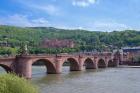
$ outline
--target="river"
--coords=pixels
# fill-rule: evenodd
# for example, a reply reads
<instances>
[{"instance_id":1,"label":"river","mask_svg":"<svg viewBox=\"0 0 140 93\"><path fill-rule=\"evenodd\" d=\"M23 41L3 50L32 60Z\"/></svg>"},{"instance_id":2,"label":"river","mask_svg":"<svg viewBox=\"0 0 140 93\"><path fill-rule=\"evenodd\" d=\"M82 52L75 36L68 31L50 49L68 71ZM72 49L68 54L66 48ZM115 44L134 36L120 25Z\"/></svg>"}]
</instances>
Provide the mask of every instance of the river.
<instances>
[{"instance_id":1,"label":"river","mask_svg":"<svg viewBox=\"0 0 140 93\"><path fill-rule=\"evenodd\" d=\"M94 70L88 70L82 71L70 72L68 67L64 67L63 70L62 74L52 74L46 75L44 67L33 67L33 78L31 81L40 88L41 93L140 93L140 68L110 68Z\"/></svg>"}]
</instances>

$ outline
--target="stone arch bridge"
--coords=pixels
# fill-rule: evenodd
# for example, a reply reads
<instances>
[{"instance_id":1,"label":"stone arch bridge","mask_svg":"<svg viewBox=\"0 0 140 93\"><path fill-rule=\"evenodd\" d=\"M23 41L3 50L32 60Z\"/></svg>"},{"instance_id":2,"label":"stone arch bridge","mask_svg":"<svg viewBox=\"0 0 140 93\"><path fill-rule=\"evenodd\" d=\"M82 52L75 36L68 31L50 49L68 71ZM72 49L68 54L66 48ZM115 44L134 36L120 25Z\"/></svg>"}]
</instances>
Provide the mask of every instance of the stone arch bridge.
<instances>
[{"instance_id":1,"label":"stone arch bridge","mask_svg":"<svg viewBox=\"0 0 140 93\"><path fill-rule=\"evenodd\" d=\"M70 71L80 71L84 69L94 69L110 67L117 67L119 64L120 59L119 56L111 53L98 53L94 54L64 54L50 55L46 54L36 55L20 55L13 57L1 57L0 60L0 66L6 70L8 72L13 72L17 74L26 78L32 78L32 64L39 61L43 61L45 66L47 67L47 73L50 74L58 74L62 72L62 67L64 63L64 62L68 61L70 64Z\"/></svg>"}]
</instances>

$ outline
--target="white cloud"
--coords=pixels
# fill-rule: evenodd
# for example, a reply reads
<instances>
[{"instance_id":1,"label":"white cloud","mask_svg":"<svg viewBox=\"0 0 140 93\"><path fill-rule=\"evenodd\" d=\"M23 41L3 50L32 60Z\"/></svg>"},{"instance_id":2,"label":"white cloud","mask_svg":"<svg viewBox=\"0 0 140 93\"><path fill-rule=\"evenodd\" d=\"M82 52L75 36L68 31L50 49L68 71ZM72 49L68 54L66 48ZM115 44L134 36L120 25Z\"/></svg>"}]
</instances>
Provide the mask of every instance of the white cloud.
<instances>
[{"instance_id":1,"label":"white cloud","mask_svg":"<svg viewBox=\"0 0 140 93\"><path fill-rule=\"evenodd\" d=\"M129 29L133 29L131 27L125 24L114 22L94 22L93 24L93 28L100 31L114 31L115 30L119 31Z\"/></svg>"},{"instance_id":2,"label":"white cloud","mask_svg":"<svg viewBox=\"0 0 140 93\"><path fill-rule=\"evenodd\" d=\"M132 29L131 27L125 24L116 22L114 21L102 21L90 22L86 22L86 24L73 25L69 25L64 23L57 24L53 23L49 23L48 20L44 19L46 18L41 18L31 19L26 15L22 15L16 14L3 17L5 16L0 16L0 24L3 25L11 25L23 27L33 27L40 26L44 27L53 26L58 28L69 29L83 29L93 31L112 31L116 30L119 31L128 29Z\"/></svg>"},{"instance_id":3,"label":"white cloud","mask_svg":"<svg viewBox=\"0 0 140 93\"><path fill-rule=\"evenodd\" d=\"M104 32L108 31L106 32L117 31L130 30L134 29L133 28L123 23L120 23L116 21L111 20L113 21L103 21L99 20L101 21L87 22L82 22L80 23L84 23L86 24L81 24L71 25L67 24L55 25L55 27L67 29L79 29L93 31L106 31Z\"/></svg>"},{"instance_id":4,"label":"white cloud","mask_svg":"<svg viewBox=\"0 0 140 93\"><path fill-rule=\"evenodd\" d=\"M45 27L49 25L49 22L44 18L37 18L39 19L35 19L31 20L32 27L33 26L41 26Z\"/></svg>"},{"instance_id":5,"label":"white cloud","mask_svg":"<svg viewBox=\"0 0 140 93\"><path fill-rule=\"evenodd\" d=\"M58 28L67 29L72 30L79 29L80 30L84 30L84 28L79 26L66 26L62 25L64 26L55 26Z\"/></svg>"},{"instance_id":6,"label":"white cloud","mask_svg":"<svg viewBox=\"0 0 140 93\"><path fill-rule=\"evenodd\" d=\"M87 7L91 5L96 3L96 0L73 0L72 5L82 7Z\"/></svg>"},{"instance_id":7,"label":"white cloud","mask_svg":"<svg viewBox=\"0 0 140 93\"><path fill-rule=\"evenodd\" d=\"M44 18L30 19L27 17L29 16L16 14L15 15L11 15L4 17L0 17L0 24L3 25L11 25L23 27L28 27L43 26L48 26L49 22Z\"/></svg>"}]
</instances>

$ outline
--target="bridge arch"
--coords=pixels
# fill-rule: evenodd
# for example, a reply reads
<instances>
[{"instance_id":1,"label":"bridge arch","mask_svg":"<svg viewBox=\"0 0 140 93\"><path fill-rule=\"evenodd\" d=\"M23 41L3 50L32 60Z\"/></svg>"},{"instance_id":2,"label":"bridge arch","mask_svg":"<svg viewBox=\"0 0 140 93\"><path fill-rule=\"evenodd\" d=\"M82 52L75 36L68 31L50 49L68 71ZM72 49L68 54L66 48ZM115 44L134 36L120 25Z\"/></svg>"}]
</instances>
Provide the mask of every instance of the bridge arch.
<instances>
[{"instance_id":1,"label":"bridge arch","mask_svg":"<svg viewBox=\"0 0 140 93\"><path fill-rule=\"evenodd\" d=\"M85 66L85 69L95 69L96 67L96 63L90 58L86 58L83 65Z\"/></svg>"},{"instance_id":2,"label":"bridge arch","mask_svg":"<svg viewBox=\"0 0 140 93\"><path fill-rule=\"evenodd\" d=\"M112 60L109 60L108 63L108 67L115 67L116 66L116 62Z\"/></svg>"},{"instance_id":3,"label":"bridge arch","mask_svg":"<svg viewBox=\"0 0 140 93\"><path fill-rule=\"evenodd\" d=\"M9 66L2 64L0 64L0 68L1 67L8 73L12 72L13 71Z\"/></svg>"},{"instance_id":4,"label":"bridge arch","mask_svg":"<svg viewBox=\"0 0 140 93\"><path fill-rule=\"evenodd\" d=\"M34 61L33 60L32 65L36 64L39 65L45 65L46 69L46 73L51 74L55 74L56 72L56 67L55 66L50 60L46 59L38 59Z\"/></svg>"},{"instance_id":5,"label":"bridge arch","mask_svg":"<svg viewBox=\"0 0 140 93\"><path fill-rule=\"evenodd\" d=\"M62 66L65 65L65 64L70 66L70 71L79 71L79 65L78 61L74 58L68 58L64 60L62 64Z\"/></svg>"},{"instance_id":6,"label":"bridge arch","mask_svg":"<svg viewBox=\"0 0 140 93\"><path fill-rule=\"evenodd\" d=\"M98 62L98 68L106 68L106 63L104 59L99 59Z\"/></svg>"}]
</instances>

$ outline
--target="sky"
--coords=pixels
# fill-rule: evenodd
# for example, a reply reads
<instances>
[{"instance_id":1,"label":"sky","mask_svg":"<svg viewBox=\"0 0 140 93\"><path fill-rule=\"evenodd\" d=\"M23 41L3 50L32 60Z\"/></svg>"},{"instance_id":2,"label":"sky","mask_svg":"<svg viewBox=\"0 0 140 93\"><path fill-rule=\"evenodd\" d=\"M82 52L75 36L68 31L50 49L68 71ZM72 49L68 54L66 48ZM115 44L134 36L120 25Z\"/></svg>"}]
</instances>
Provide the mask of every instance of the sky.
<instances>
[{"instance_id":1,"label":"sky","mask_svg":"<svg viewBox=\"0 0 140 93\"><path fill-rule=\"evenodd\" d=\"M43 27L52 27L68 29L83 29L93 31L102 31L127 30L125 29L134 30L140 30L140 7L139 9L140 4L140 0L0 0L0 25L8 25L24 27L34 27L38 26Z\"/></svg>"}]
</instances>

